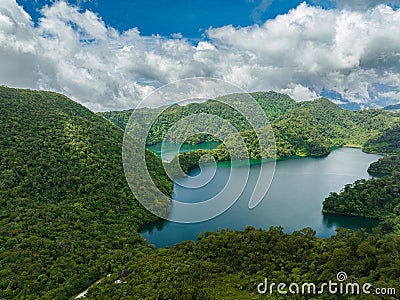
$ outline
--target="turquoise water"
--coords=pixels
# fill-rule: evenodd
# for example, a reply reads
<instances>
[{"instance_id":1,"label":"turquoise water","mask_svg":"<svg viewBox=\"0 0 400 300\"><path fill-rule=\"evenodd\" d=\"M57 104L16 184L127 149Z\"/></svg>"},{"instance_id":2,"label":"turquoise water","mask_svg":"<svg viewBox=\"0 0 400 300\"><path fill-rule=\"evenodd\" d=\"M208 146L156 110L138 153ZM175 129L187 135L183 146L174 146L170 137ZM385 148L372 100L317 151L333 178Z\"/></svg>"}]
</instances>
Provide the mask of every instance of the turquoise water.
<instances>
[{"instance_id":1,"label":"turquoise water","mask_svg":"<svg viewBox=\"0 0 400 300\"><path fill-rule=\"evenodd\" d=\"M285 232L289 233L307 227L313 228L319 237L328 237L334 234L336 228L343 227L355 230L361 228L365 228L369 231L378 224L377 220L335 215L326 215L321 212L323 199L332 191L339 192L346 184L362 178L370 178L367 169L370 163L380 159L380 155L362 153L361 149L347 148L341 148L322 158L311 158L291 159L277 162L276 166L275 175L269 190L260 205L253 209L248 209L248 201L256 183L260 164L253 164L250 169L250 176L244 191L235 204L225 212L214 219L199 223L191 224L182 224L161 220L143 227L141 231L142 236L158 247L170 246L186 240L195 240L198 234L207 231L214 231L224 228L229 228L233 230L242 230L248 225L258 228L267 229L271 226L283 226ZM185 188L177 184L174 185L174 199L184 202L200 202L219 192L226 183L229 176L230 169L225 164L218 167L212 180L205 186L195 189ZM245 168L235 167L232 172L243 172L243 179L245 175ZM213 173L214 169L206 167L202 171ZM188 177L183 180L189 183L196 178ZM200 172L196 168L191 175L195 175ZM174 213L173 207L170 214Z\"/></svg>"}]
</instances>

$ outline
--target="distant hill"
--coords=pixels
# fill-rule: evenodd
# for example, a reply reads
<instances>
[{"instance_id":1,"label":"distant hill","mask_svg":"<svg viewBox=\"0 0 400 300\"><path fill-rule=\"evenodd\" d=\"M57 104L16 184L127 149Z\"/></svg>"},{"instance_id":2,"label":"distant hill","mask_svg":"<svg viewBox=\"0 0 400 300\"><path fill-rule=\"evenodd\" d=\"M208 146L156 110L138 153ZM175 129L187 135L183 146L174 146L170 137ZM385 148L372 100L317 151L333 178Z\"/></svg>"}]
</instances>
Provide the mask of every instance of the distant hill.
<instances>
[{"instance_id":1,"label":"distant hill","mask_svg":"<svg viewBox=\"0 0 400 300\"><path fill-rule=\"evenodd\" d=\"M400 126L395 126L395 127L384 130L377 136L368 141L364 146L364 150L368 152L381 153L399 153L400 147Z\"/></svg>"},{"instance_id":2,"label":"distant hill","mask_svg":"<svg viewBox=\"0 0 400 300\"><path fill-rule=\"evenodd\" d=\"M332 147L346 145L355 145L360 146L386 129L391 127L398 118L394 117L390 114L381 110L369 110L349 111L341 108L324 97L316 100L303 102L299 103L296 109L292 110L274 123L279 132L287 136L288 141L294 141L299 138L303 140L309 139L314 140L320 140Z\"/></svg>"},{"instance_id":3,"label":"distant hill","mask_svg":"<svg viewBox=\"0 0 400 300\"><path fill-rule=\"evenodd\" d=\"M99 278L118 268L122 261L133 252L134 247L147 245L137 232L139 226L156 219L136 201L126 181L122 168L121 155L123 130L64 96L55 93L13 89L0 87L0 258L0 299L37 299L42 297L48 299L68 299L81 291ZM165 193L171 194L172 184L166 176L158 158L148 150L147 154L149 167L154 171L156 181Z\"/></svg>"},{"instance_id":4,"label":"distant hill","mask_svg":"<svg viewBox=\"0 0 400 300\"><path fill-rule=\"evenodd\" d=\"M386 110L400 110L400 102L399 104L389 105L383 108Z\"/></svg>"},{"instance_id":5,"label":"distant hill","mask_svg":"<svg viewBox=\"0 0 400 300\"><path fill-rule=\"evenodd\" d=\"M166 109L153 125L149 133L146 144L151 145L162 141L169 128L176 122L186 116L193 114L205 113L217 115L227 120L232 124L240 131L248 130L252 127L246 121L240 114L227 105L217 101L211 100L201 103L193 103L183 106L173 105ZM296 107L296 102L287 95L271 91L269 92L258 92L250 94L260 105L263 109L270 122L272 122L287 112ZM133 111L134 110L127 110L123 111L113 111L98 114L103 116L123 129L124 129ZM137 119L137 123L141 123L141 120L146 121L151 115L160 113L165 108L150 109L146 107L135 112ZM187 142L195 144L208 140L207 135L200 135L188 140ZM240 98L245 96L242 94L225 95L224 97Z\"/></svg>"},{"instance_id":6,"label":"distant hill","mask_svg":"<svg viewBox=\"0 0 400 300\"><path fill-rule=\"evenodd\" d=\"M389 129L398 118L387 111L381 110L365 110L351 111L343 109L326 98L322 98L312 101L296 102L288 96L274 92L260 92L251 94L262 107L272 124L277 145L277 157L286 157L296 155L306 156L311 155L319 156L328 154L333 147L348 145L361 146L384 130ZM147 144L153 144L162 141L168 129L176 122L185 116L204 112L217 115L227 120L237 128L247 142L251 159L258 159L262 157L257 144L255 135L250 126L241 115L225 105L212 100L202 103L194 103L184 106L174 105L165 110L152 127L148 135ZM127 111L102 113L102 115L122 128L126 125L132 110ZM136 118L145 120L153 113L159 114L162 109L142 109L137 112ZM225 146L221 145L213 154L218 161L229 159ZM196 135L186 142L195 144L211 139L204 135ZM233 145L238 144L237 137L232 136L229 141ZM241 98L242 94L235 94L226 96ZM181 154L188 162L194 159L187 159L189 154ZM198 152L196 157L202 154ZM180 136L176 136L177 141Z\"/></svg>"},{"instance_id":7,"label":"distant hill","mask_svg":"<svg viewBox=\"0 0 400 300\"><path fill-rule=\"evenodd\" d=\"M295 107L290 110L276 119L272 124L276 142L276 156L280 158L296 155L303 156L320 156L328 154L332 148L347 145L357 146L361 147L369 140L395 124L398 118L389 113L382 110L372 110L352 111L344 110L324 97L316 100L297 103ZM253 130L241 132L246 141L249 149L250 157L254 159L261 159L260 153L257 149L256 137ZM221 145L216 151L218 160L224 159L228 157L225 146ZM234 137L229 142L234 145L237 143ZM189 155L184 153L181 157Z\"/></svg>"}]
</instances>

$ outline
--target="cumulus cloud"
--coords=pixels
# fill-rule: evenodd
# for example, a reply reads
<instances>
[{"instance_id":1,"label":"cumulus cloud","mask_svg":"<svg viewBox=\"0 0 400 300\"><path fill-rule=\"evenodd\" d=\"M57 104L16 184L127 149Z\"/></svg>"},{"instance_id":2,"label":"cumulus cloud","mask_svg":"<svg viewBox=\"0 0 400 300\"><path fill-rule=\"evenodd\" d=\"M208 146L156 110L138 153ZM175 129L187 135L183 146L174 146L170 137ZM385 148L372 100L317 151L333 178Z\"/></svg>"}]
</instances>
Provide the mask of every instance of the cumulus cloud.
<instances>
[{"instance_id":1,"label":"cumulus cloud","mask_svg":"<svg viewBox=\"0 0 400 300\"><path fill-rule=\"evenodd\" d=\"M397 103L400 102L400 92L393 91L390 91L386 92L380 93L380 97L388 99L392 99L397 100L393 103Z\"/></svg>"},{"instance_id":2,"label":"cumulus cloud","mask_svg":"<svg viewBox=\"0 0 400 300\"><path fill-rule=\"evenodd\" d=\"M290 96L298 101L307 101L315 99L318 97L315 91L311 91L310 89L299 84L298 84L290 88L283 89L279 92L286 94Z\"/></svg>"},{"instance_id":3,"label":"cumulus cloud","mask_svg":"<svg viewBox=\"0 0 400 300\"><path fill-rule=\"evenodd\" d=\"M328 10L302 3L296 8L263 24L239 28L228 26L207 29L205 40L193 43L178 33L170 37L154 36L143 36L137 27L121 33L107 25L95 14L89 11L83 11L62 1L43 8L42 17L35 27L30 17L14 0L1 0L0 5L0 84L21 87L52 90L63 93L94 110L124 109L133 107L144 97L156 88L171 81L189 77L214 77L230 81L250 91L261 90L273 90L286 92L298 100L306 100L318 97L324 90L339 93L343 99L371 106L378 104L382 92L376 86L386 86L394 90L400 85L400 10L381 4L366 10L334 9ZM397 93L385 93L385 100L394 102L399 98Z\"/></svg>"}]
</instances>

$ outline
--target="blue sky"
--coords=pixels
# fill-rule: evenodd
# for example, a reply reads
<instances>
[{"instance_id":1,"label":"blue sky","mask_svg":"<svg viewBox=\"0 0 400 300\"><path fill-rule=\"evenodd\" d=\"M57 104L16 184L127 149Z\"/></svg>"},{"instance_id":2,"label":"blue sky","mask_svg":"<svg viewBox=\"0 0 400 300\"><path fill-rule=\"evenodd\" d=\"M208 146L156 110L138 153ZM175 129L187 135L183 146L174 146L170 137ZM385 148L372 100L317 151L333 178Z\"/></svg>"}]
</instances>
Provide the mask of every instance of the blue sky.
<instances>
[{"instance_id":1,"label":"blue sky","mask_svg":"<svg viewBox=\"0 0 400 300\"><path fill-rule=\"evenodd\" d=\"M233 83L248 91L263 91L272 90L288 94L297 101L311 100L321 96L328 96L337 103L355 107L379 107L400 102L400 17L399 0L310 0L306 2L275 0L216 0L212 1L120 0L63 0L0 0L0 84L15 87L50 90L63 93L95 111L132 108L147 95L164 84L189 77L213 77Z\"/></svg>"},{"instance_id":2,"label":"blue sky","mask_svg":"<svg viewBox=\"0 0 400 300\"><path fill-rule=\"evenodd\" d=\"M84 9L88 9L96 13L109 25L119 30L123 31L137 26L143 35L159 34L166 36L179 32L187 38L199 39L208 27L219 27L231 24L235 26L247 26L262 22L275 17L279 14L283 14L296 7L303 1L299 0L295 1L275 0L276 1L224 0L205 1L201 0L177 0L173 1L163 0L113 0L69 0L70 4L77 5ZM39 10L45 5L50 5L55 1L45 0L17 0L36 21L40 15ZM319 5L332 6L326 0Z\"/></svg>"}]
</instances>

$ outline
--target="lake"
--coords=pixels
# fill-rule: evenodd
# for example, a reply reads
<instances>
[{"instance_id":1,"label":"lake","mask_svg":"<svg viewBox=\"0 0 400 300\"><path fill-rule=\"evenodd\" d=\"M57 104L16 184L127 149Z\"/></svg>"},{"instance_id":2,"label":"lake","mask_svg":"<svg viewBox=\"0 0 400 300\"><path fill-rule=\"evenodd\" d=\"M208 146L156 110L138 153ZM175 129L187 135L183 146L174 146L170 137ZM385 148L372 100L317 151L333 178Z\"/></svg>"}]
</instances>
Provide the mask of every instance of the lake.
<instances>
[{"instance_id":1,"label":"lake","mask_svg":"<svg viewBox=\"0 0 400 300\"><path fill-rule=\"evenodd\" d=\"M196 240L199 233L227 228L234 230L242 230L248 225L258 228L268 229L272 226L283 226L285 232L289 233L307 227L313 228L317 233L317 237L328 237L335 234L335 230L339 227L343 227L355 230L363 228L369 231L378 224L378 220L327 214L321 213L323 201L331 191L339 192L347 184L359 179L372 177L367 173L369 164L379 159L381 155L363 153L360 149L352 148L339 148L325 157L319 158L310 157L282 160L276 163L275 175L269 190L261 203L254 209L248 209L248 201L257 179L257 168L260 169L260 164L252 164L250 170L250 176L244 191L235 204L222 214L211 220L192 224L184 224L161 220L147 225L142 228L140 233L149 243L160 247L171 246L186 240ZM226 182L230 172L225 163L220 163L212 180L204 186L196 189L187 189L175 183L173 198L183 202L197 202L204 201L205 197L216 194ZM245 172L239 167L234 167L233 172ZM196 169L189 175L196 175L200 171ZM194 178L188 177L182 180L190 182ZM207 167L202 171L208 173ZM171 214L174 212L172 207Z\"/></svg>"}]
</instances>

